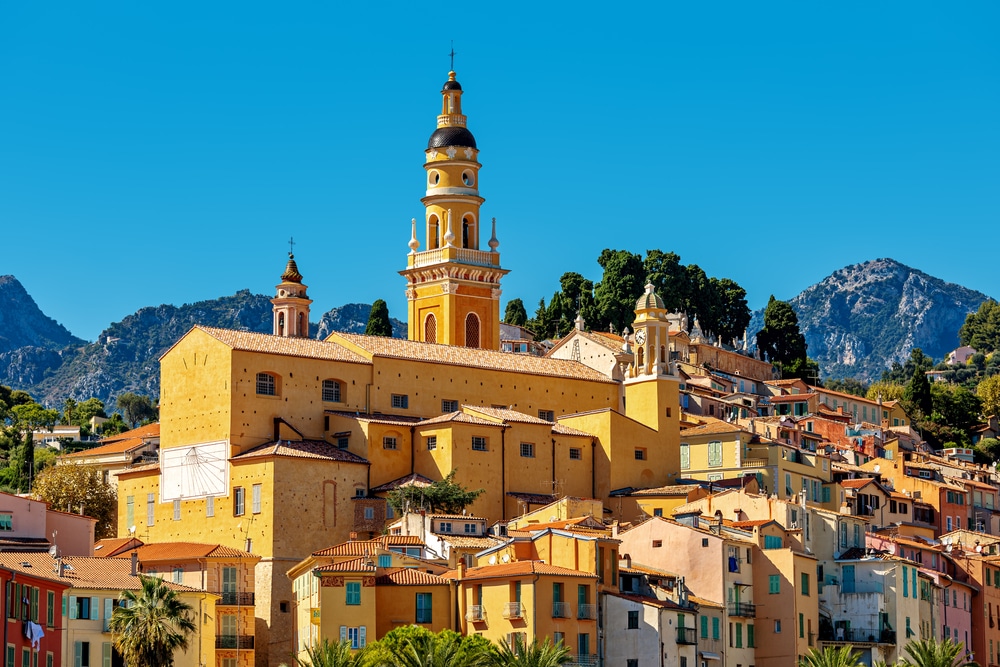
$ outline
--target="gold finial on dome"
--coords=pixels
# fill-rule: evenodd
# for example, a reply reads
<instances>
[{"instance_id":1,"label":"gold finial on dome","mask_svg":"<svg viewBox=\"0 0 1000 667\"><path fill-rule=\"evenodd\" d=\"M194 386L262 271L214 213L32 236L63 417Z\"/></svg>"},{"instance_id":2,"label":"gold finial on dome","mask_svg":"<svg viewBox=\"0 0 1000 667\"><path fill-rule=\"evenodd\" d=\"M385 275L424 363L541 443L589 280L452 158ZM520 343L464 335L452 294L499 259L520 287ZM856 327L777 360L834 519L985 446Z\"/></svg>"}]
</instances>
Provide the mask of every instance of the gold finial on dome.
<instances>
[{"instance_id":1,"label":"gold finial on dome","mask_svg":"<svg viewBox=\"0 0 1000 667\"><path fill-rule=\"evenodd\" d=\"M288 282L301 283L303 277L297 268L297 266L294 260L294 256L290 251L288 262L284 271L281 277L282 281Z\"/></svg>"}]
</instances>

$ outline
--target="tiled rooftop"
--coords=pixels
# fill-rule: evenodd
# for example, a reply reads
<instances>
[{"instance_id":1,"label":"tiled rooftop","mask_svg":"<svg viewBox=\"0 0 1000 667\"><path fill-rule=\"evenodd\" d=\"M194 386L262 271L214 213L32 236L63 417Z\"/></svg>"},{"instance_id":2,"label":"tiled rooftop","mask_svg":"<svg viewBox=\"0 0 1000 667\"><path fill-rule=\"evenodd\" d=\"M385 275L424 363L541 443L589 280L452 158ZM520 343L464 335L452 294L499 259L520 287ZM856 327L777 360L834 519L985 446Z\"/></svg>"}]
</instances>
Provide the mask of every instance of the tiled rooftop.
<instances>
[{"instance_id":1,"label":"tiled rooftop","mask_svg":"<svg viewBox=\"0 0 1000 667\"><path fill-rule=\"evenodd\" d=\"M288 356L366 364L370 363L367 359L337 344L308 338L298 338L244 331L208 327L197 325L193 328L200 330L235 350L251 352L260 352Z\"/></svg>"},{"instance_id":2,"label":"tiled rooftop","mask_svg":"<svg viewBox=\"0 0 1000 667\"><path fill-rule=\"evenodd\" d=\"M596 579L597 575L585 572L547 564L542 561L529 560L531 561L516 561L509 563L470 568L466 572L462 580L501 578L532 575L536 574L569 577L576 577ZM443 575L447 578L458 579L458 571L450 570Z\"/></svg>"},{"instance_id":3,"label":"tiled rooftop","mask_svg":"<svg viewBox=\"0 0 1000 667\"><path fill-rule=\"evenodd\" d=\"M309 440L296 441L292 440L281 440L257 446L232 458L235 460L242 460L254 458L274 456L297 458L320 459L345 462L349 463L368 464L367 460L345 449L341 449L334 445L325 441Z\"/></svg>"}]
</instances>

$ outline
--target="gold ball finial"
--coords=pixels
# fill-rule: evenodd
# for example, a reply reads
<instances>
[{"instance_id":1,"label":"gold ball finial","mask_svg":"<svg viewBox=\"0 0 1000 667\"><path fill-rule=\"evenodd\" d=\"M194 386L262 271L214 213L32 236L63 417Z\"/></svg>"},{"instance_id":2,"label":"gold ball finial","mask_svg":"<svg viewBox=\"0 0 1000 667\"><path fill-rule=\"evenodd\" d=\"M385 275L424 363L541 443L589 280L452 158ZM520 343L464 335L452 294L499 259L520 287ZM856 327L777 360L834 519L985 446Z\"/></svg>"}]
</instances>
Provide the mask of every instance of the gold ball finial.
<instances>
[{"instance_id":1,"label":"gold ball finial","mask_svg":"<svg viewBox=\"0 0 1000 667\"><path fill-rule=\"evenodd\" d=\"M456 72L452 70L448 72L449 81L455 81L456 79Z\"/></svg>"}]
</instances>

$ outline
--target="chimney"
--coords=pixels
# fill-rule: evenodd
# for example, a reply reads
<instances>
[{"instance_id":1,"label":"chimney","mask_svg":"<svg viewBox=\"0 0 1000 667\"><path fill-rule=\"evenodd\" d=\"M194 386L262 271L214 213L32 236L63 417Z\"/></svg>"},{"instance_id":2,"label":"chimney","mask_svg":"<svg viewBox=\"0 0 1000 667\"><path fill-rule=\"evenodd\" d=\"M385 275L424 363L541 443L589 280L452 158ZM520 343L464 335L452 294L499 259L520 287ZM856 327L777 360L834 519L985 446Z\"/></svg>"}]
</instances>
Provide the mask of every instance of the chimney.
<instances>
[{"instance_id":1,"label":"chimney","mask_svg":"<svg viewBox=\"0 0 1000 667\"><path fill-rule=\"evenodd\" d=\"M137 576L138 572L138 556L136 551L133 551L131 555L131 576Z\"/></svg>"},{"instance_id":2,"label":"chimney","mask_svg":"<svg viewBox=\"0 0 1000 667\"><path fill-rule=\"evenodd\" d=\"M632 558L630 554L626 553L625 554L621 554L621 559L625 561L626 562L626 566L625 567L629 569L632 567Z\"/></svg>"},{"instance_id":3,"label":"chimney","mask_svg":"<svg viewBox=\"0 0 1000 667\"><path fill-rule=\"evenodd\" d=\"M358 533L352 530L349 534L349 541L354 541L358 540Z\"/></svg>"},{"instance_id":4,"label":"chimney","mask_svg":"<svg viewBox=\"0 0 1000 667\"><path fill-rule=\"evenodd\" d=\"M457 570L458 574L458 580L464 579L466 574L466 563L464 558L461 556L458 560Z\"/></svg>"},{"instance_id":5,"label":"chimney","mask_svg":"<svg viewBox=\"0 0 1000 667\"><path fill-rule=\"evenodd\" d=\"M619 535L619 524L617 520L614 520L611 526L611 536L613 539L617 539Z\"/></svg>"}]
</instances>

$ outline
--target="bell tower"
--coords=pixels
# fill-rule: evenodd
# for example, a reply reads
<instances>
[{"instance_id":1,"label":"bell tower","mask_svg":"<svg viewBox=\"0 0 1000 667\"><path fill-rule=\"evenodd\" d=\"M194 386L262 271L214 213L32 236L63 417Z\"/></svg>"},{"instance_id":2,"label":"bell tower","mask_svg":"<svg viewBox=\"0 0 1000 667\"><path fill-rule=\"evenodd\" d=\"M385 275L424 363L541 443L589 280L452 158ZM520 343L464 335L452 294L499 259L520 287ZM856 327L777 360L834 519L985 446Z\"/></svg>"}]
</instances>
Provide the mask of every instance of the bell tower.
<instances>
[{"instance_id":1,"label":"bell tower","mask_svg":"<svg viewBox=\"0 0 1000 667\"><path fill-rule=\"evenodd\" d=\"M426 195L421 200L425 207L425 250L420 252L416 219L412 221L407 268L399 273L407 279L408 319L408 336L411 340L496 350L500 345L499 323L500 278L508 272L500 267L494 218L487 250L481 249L480 240L483 224L479 210L485 200L480 196L478 150L474 135L466 128L467 118L462 112L462 88L452 70L442 89L442 109L425 151Z\"/></svg>"},{"instance_id":2,"label":"bell tower","mask_svg":"<svg viewBox=\"0 0 1000 667\"><path fill-rule=\"evenodd\" d=\"M276 287L276 295L271 301L273 305L273 332L276 336L308 338L309 334L309 316L311 300L307 296L306 292L307 288L302 282L303 277L298 270L293 254L289 252L289 260L281 277L281 281Z\"/></svg>"}]
</instances>

